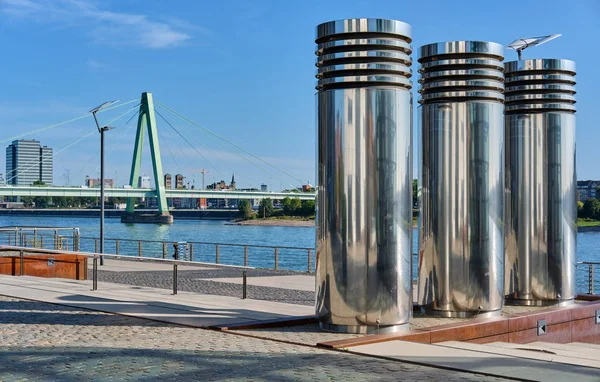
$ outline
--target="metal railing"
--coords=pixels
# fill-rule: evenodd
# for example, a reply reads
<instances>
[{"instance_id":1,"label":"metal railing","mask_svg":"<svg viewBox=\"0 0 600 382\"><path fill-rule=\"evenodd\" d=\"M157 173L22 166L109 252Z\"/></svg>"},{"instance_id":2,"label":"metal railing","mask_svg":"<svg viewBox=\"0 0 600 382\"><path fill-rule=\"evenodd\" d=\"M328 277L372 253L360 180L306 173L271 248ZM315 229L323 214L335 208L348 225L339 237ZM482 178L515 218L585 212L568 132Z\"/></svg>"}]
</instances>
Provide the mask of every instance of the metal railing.
<instances>
[{"instance_id":1,"label":"metal railing","mask_svg":"<svg viewBox=\"0 0 600 382\"><path fill-rule=\"evenodd\" d=\"M76 251L56 250L52 250L36 248L26 248L18 246L0 246L0 252L13 251L19 253L20 269L19 276L25 276L24 266L26 254L46 254L50 255L71 254L86 257L92 260L92 291L98 290L98 260L101 256L96 253L91 253ZM172 290L175 296L178 291L178 265L183 265L214 266L214 264L195 261L184 260L162 259L143 257L135 257L135 261L149 262L167 264L173 265ZM241 270L242 282L242 288L241 299L247 299L247 271L255 268L251 267L230 265L220 264L219 267L231 269L237 269ZM125 260L132 260L130 256L123 256L111 254L102 254L105 258Z\"/></svg>"},{"instance_id":2,"label":"metal railing","mask_svg":"<svg viewBox=\"0 0 600 382\"><path fill-rule=\"evenodd\" d=\"M588 294L594 294L596 290L600 290L600 279L596 281L595 274L595 267L600 266L600 262L593 262L585 261L577 263L577 268L582 270L587 273L587 284ZM596 285L599 285L598 289L596 289Z\"/></svg>"},{"instance_id":3,"label":"metal railing","mask_svg":"<svg viewBox=\"0 0 600 382\"><path fill-rule=\"evenodd\" d=\"M67 250L80 251L79 228L63 227L0 227L0 242L4 241L9 245L24 247L43 248L47 248L57 250Z\"/></svg>"},{"instance_id":4,"label":"metal railing","mask_svg":"<svg viewBox=\"0 0 600 382\"><path fill-rule=\"evenodd\" d=\"M195 241L172 241L105 238L105 251L118 255L167 259L169 257L178 260L193 261L197 260L206 263L242 266L251 266L255 268L268 268L278 270L288 270L314 273L314 248L283 246L275 246ZM81 236L80 241L80 250L97 253L99 246L99 238Z\"/></svg>"}]
</instances>

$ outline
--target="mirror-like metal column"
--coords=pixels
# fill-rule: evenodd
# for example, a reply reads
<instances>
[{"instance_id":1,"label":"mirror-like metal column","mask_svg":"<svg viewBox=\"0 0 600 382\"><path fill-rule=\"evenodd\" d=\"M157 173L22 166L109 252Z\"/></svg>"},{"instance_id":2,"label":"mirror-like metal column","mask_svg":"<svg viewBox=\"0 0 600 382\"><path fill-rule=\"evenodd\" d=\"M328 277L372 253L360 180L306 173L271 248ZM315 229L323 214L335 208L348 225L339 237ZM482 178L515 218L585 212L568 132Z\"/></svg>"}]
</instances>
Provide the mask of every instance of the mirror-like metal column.
<instances>
[{"instance_id":1,"label":"mirror-like metal column","mask_svg":"<svg viewBox=\"0 0 600 382\"><path fill-rule=\"evenodd\" d=\"M418 302L426 312L448 317L462 317L499 314L503 306L504 208L504 182L503 47L497 43L476 41L457 41L425 45L420 48L420 77L421 150L422 164Z\"/></svg>"},{"instance_id":2,"label":"mirror-like metal column","mask_svg":"<svg viewBox=\"0 0 600 382\"><path fill-rule=\"evenodd\" d=\"M318 186L316 289L316 313L324 330L356 333L397 331L410 320L412 311L411 272L412 260L412 148L411 41L411 27L400 21L376 19L348 19L321 24L317 28L317 65Z\"/></svg>"},{"instance_id":3,"label":"mirror-like metal column","mask_svg":"<svg viewBox=\"0 0 600 382\"><path fill-rule=\"evenodd\" d=\"M523 305L539 305L571 303L576 295L576 280L577 196L575 156L575 65L573 61L557 59L534 59L505 63L506 87L505 119L506 127L506 229L505 290L507 303Z\"/></svg>"}]
</instances>

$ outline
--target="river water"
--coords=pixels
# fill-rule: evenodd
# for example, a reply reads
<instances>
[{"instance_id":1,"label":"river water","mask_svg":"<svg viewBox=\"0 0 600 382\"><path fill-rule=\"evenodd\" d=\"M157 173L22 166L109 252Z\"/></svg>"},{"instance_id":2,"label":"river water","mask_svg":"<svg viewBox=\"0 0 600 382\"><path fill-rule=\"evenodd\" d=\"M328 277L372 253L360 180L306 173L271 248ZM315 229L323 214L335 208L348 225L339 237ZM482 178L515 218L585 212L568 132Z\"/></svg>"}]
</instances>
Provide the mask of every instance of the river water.
<instances>
[{"instance_id":1,"label":"river water","mask_svg":"<svg viewBox=\"0 0 600 382\"><path fill-rule=\"evenodd\" d=\"M240 244L279 247L296 247L304 249L278 249L278 265L280 269L303 271L308 269L308 248L315 248L315 229L311 227L284 227L227 225L225 221L209 220L176 220L174 225L130 224L121 224L120 219L110 218L105 220L105 253L115 253L115 242L109 238L156 241L142 244L142 255L150 257L161 257L163 252L162 242L171 243L177 241L195 242L193 250L194 261L216 262L216 245L200 243ZM99 237L99 226L97 218L2 216L0 220L0 226L74 227L80 228L81 250L93 252L95 248L95 242L92 238ZM578 239L577 261L600 261L600 232L579 232ZM260 248L248 247L248 265L256 267L274 267L275 259L274 249L268 248ZM244 247L219 245L219 263L237 265L244 265ZM119 254L136 256L139 252L139 244L133 241L129 242L120 240L119 245ZM580 266L577 273L578 287L581 291L587 290L587 270ZM418 232L415 228L413 238L413 252L417 253ZM168 258L172 258L173 249L171 244L167 246ZM314 269L314 249L311 253L311 270ZM52 239L48 237L45 243L52 243ZM0 242L6 243L6 238L0 238ZM595 278L600 281L600 277Z\"/></svg>"}]
</instances>

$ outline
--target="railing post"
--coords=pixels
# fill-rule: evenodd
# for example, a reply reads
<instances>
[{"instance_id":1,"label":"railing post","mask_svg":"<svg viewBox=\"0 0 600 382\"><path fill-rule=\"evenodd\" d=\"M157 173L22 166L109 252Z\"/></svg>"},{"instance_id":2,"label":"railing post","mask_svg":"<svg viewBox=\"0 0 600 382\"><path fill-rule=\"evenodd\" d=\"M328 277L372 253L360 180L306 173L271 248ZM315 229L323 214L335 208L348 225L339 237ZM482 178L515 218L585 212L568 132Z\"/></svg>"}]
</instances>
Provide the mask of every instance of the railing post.
<instances>
[{"instance_id":1,"label":"railing post","mask_svg":"<svg viewBox=\"0 0 600 382\"><path fill-rule=\"evenodd\" d=\"M244 266L248 267L248 246L246 246L248 245L244 246Z\"/></svg>"},{"instance_id":2,"label":"railing post","mask_svg":"<svg viewBox=\"0 0 600 382\"><path fill-rule=\"evenodd\" d=\"M174 264L173 267L173 295L176 295L177 293L178 286L177 285L177 264Z\"/></svg>"},{"instance_id":3,"label":"railing post","mask_svg":"<svg viewBox=\"0 0 600 382\"><path fill-rule=\"evenodd\" d=\"M166 259L167 253L167 246L166 242L161 243L163 244L163 248L162 257L164 259Z\"/></svg>"},{"instance_id":4,"label":"railing post","mask_svg":"<svg viewBox=\"0 0 600 382\"><path fill-rule=\"evenodd\" d=\"M28 246L27 243L27 235L25 234L22 235L23 239L23 245L21 246L26 247Z\"/></svg>"},{"instance_id":5,"label":"railing post","mask_svg":"<svg viewBox=\"0 0 600 382\"><path fill-rule=\"evenodd\" d=\"M44 237L42 236L41 235L40 240L41 247L43 250L44 246Z\"/></svg>"},{"instance_id":6,"label":"railing post","mask_svg":"<svg viewBox=\"0 0 600 382\"><path fill-rule=\"evenodd\" d=\"M23 276L24 274L24 251L22 250L20 250L20 273L19 271L20 276Z\"/></svg>"},{"instance_id":7,"label":"railing post","mask_svg":"<svg viewBox=\"0 0 600 382\"><path fill-rule=\"evenodd\" d=\"M312 253L311 249L308 249L307 253L308 259L307 258L308 270L307 268L308 273L311 273L312 269Z\"/></svg>"},{"instance_id":8,"label":"railing post","mask_svg":"<svg viewBox=\"0 0 600 382\"><path fill-rule=\"evenodd\" d=\"M37 236L37 228L34 228L33 233L33 238L32 247L35 248L36 248Z\"/></svg>"},{"instance_id":9,"label":"railing post","mask_svg":"<svg viewBox=\"0 0 600 382\"><path fill-rule=\"evenodd\" d=\"M12 234L10 233L6 234L8 235L8 245L10 246L11 244Z\"/></svg>"},{"instance_id":10,"label":"railing post","mask_svg":"<svg viewBox=\"0 0 600 382\"><path fill-rule=\"evenodd\" d=\"M243 288L242 299L246 299L247 295L247 273L245 269L243 271Z\"/></svg>"},{"instance_id":11,"label":"railing post","mask_svg":"<svg viewBox=\"0 0 600 382\"><path fill-rule=\"evenodd\" d=\"M216 259L215 263L218 264L219 264L219 259L220 255L219 248L219 244L215 244L216 248Z\"/></svg>"},{"instance_id":12,"label":"railing post","mask_svg":"<svg viewBox=\"0 0 600 382\"><path fill-rule=\"evenodd\" d=\"M54 250L58 250L59 248L58 249L59 244L58 239L59 241L58 234L58 230L55 230L54 233Z\"/></svg>"},{"instance_id":13,"label":"railing post","mask_svg":"<svg viewBox=\"0 0 600 382\"><path fill-rule=\"evenodd\" d=\"M94 239L95 241L95 248L94 253L98 253L98 239Z\"/></svg>"},{"instance_id":14,"label":"railing post","mask_svg":"<svg viewBox=\"0 0 600 382\"><path fill-rule=\"evenodd\" d=\"M18 246L18 229L15 229L15 236L14 245L17 246Z\"/></svg>"},{"instance_id":15,"label":"railing post","mask_svg":"<svg viewBox=\"0 0 600 382\"><path fill-rule=\"evenodd\" d=\"M274 253L274 269L277 270L278 270L278 248L275 248Z\"/></svg>"},{"instance_id":16,"label":"railing post","mask_svg":"<svg viewBox=\"0 0 600 382\"><path fill-rule=\"evenodd\" d=\"M97 290L97 279L98 259L95 255L93 258L93 285L92 289L93 291Z\"/></svg>"},{"instance_id":17,"label":"railing post","mask_svg":"<svg viewBox=\"0 0 600 382\"><path fill-rule=\"evenodd\" d=\"M80 251L80 236L79 229L77 228L75 228L73 232L73 250L76 251Z\"/></svg>"},{"instance_id":18,"label":"railing post","mask_svg":"<svg viewBox=\"0 0 600 382\"><path fill-rule=\"evenodd\" d=\"M194 261L193 258L193 250L194 246L193 243L189 243L189 259L190 261Z\"/></svg>"},{"instance_id":19,"label":"railing post","mask_svg":"<svg viewBox=\"0 0 600 382\"><path fill-rule=\"evenodd\" d=\"M119 253L119 241L117 238L115 241L115 254L118 255Z\"/></svg>"},{"instance_id":20,"label":"railing post","mask_svg":"<svg viewBox=\"0 0 600 382\"><path fill-rule=\"evenodd\" d=\"M589 294L594 294L594 266L593 264L589 264L589 277L588 281L589 285Z\"/></svg>"},{"instance_id":21,"label":"railing post","mask_svg":"<svg viewBox=\"0 0 600 382\"><path fill-rule=\"evenodd\" d=\"M138 240L138 257L142 257L142 242Z\"/></svg>"}]
</instances>

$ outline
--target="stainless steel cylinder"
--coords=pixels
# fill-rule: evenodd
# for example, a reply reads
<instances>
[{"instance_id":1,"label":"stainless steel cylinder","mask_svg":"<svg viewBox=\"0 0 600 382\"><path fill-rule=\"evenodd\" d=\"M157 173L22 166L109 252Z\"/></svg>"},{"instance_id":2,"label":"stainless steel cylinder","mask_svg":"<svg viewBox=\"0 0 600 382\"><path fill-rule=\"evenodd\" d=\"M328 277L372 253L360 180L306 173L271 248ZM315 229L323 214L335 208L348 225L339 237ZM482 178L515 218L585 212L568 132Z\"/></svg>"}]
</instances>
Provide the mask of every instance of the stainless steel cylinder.
<instances>
[{"instance_id":1,"label":"stainless steel cylinder","mask_svg":"<svg viewBox=\"0 0 600 382\"><path fill-rule=\"evenodd\" d=\"M407 325L412 313L411 279L412 189L412 118L410 25L398 21L375 19L349 19L321 24L317 28L317 66L318 184L316 289L316 313L324 330L356 333L396 331Z\"/></svg>"},{"instance_id":2,"label":"stainless steel cylinder","mask_svg":"<svg viewBox=\"0 0 600 382\"><path fill-rule=\"evenodd\" d=\"M557 59L535 59L505 63L506 87L505 119L506 129L506 224L505 291L508 303L526 305L562 304L572 302L576 294L576 248L577 230L575 132L575 65L573 61Z\"/></svg>"},{"instance_id":3,"label":"stainless steel cylinder","mask_svg":"<svg viewBox=\"0 0 600 382\"><path fill-rule=\"evenodd\" d=\"M497 43L474 41L457 41L426 45L420 48L420 71L421 167L421 207L419 253L419 303L426 312L448 317L462 317L500 314L504 300L503 276L504 238L503 229L504 199L504 180L503 47Z\"/></svg>"}]
</instances>

